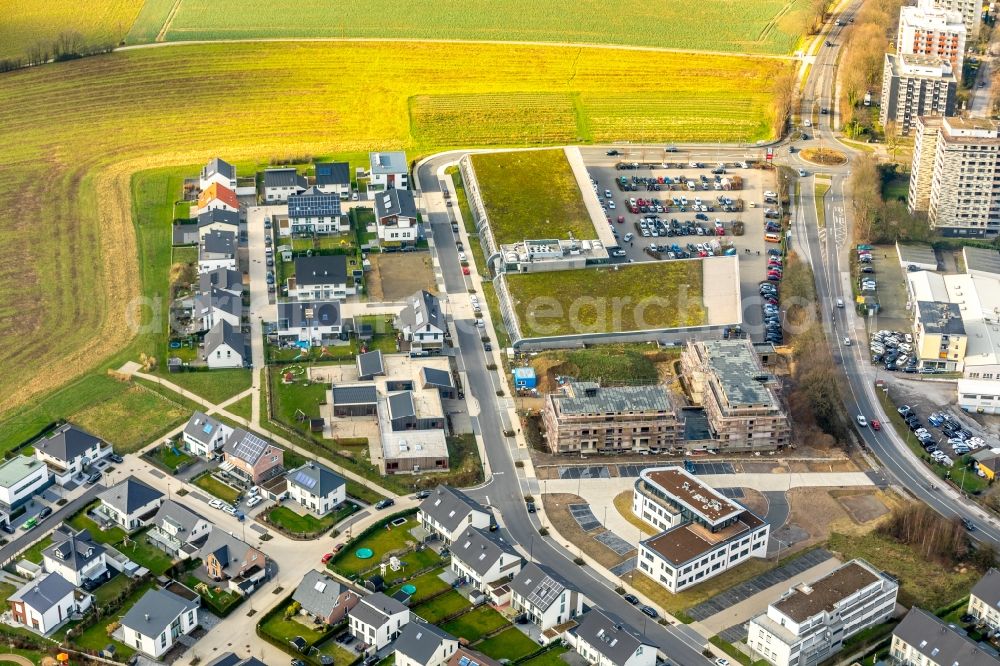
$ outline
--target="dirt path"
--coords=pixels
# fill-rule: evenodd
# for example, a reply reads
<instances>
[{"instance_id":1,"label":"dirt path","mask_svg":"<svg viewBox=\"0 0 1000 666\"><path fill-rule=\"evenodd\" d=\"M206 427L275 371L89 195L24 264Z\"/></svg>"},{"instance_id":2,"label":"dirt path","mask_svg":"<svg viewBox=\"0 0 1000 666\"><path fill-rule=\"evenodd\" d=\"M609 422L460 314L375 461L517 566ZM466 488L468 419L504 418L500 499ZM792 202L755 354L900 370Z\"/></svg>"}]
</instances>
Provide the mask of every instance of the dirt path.
<instances>
[{"instance_id":1,"label":"dirt path","mask_svg":"<svg viewBox=\"0 0 1000 666\"><path fill-rule=\"evenodd\" d=\"M15 664L19 666L33 666L33 662L26 658L15 654L0 654L0 664L4 664L8 663Z\"/></svg>"},{"instance_id":2,"label":"dirt path","mask_svg":"<svg viewBox=\"0 0 1000 666\"><path fill-rule=\"evenodd\" d=\"M163 25L155 38L155 42L160 43L165 43L166 39L166 34L179 11L182 0L175 0L175 1Z\"/></svg>"}]
</instances>

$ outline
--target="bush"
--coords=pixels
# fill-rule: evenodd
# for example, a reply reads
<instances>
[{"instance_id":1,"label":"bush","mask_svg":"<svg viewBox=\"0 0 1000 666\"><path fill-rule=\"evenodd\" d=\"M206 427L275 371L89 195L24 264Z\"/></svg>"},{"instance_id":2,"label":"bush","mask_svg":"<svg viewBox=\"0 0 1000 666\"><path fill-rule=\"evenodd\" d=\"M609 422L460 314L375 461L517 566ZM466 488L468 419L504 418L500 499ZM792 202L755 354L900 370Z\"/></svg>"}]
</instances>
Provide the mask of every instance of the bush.
<instances>
[{"instance_id":1,"label":"bush","mask_svg":"<svg viewBox=\"0 0 1000 666\"><path fill-rule=\"evenodd\" d=\"M618 586L614 589L616 593L621 596L625 594L626 591L624 587L620 586Z\"/></svg>"},{"instance_id":2,"label":"bush","mask_svg":"<svg viewBox=\"0 0 1000 666\"><path fill-rule=\"evenodd\" d=\"M581 557L578 556L573 559L574 563L581 566L585 565L585 560Z\"/></svg>"},{"instance_id":3,"label":"bush","mask_svg":"<svg viewBox=\"0 0 1000 666\"><path fill-rule=\"evenodd\" d=\"M540 536L548 536L549 532L548 528L547 528L543 526L538 529L538 532Z\"/></svg>"},{"instance_id":4,"label":"bush","mask_svg":"<svg viewBox=\"0 0 1000 666\"><path fill-rule=\"evenodd\" d=\"M502 389L498 389L495 394L499 397L503 397L504 396L504 392Z\"/></svg>"}]
</instances>

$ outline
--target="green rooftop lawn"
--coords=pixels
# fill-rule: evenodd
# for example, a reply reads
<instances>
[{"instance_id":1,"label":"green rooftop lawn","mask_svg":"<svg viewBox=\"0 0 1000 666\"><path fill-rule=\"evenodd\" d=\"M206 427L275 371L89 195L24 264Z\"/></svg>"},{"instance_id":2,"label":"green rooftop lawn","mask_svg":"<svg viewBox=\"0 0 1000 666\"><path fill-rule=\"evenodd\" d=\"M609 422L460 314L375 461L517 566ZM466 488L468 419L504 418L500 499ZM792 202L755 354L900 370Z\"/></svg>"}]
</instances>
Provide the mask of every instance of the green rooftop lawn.
<instances>
[{"instance_id":1,"label":"green rooftop lawn","mask_svg":"<svg viewBox=\"0 0 1000 666\"><path fill-rule=\"evenodd\" d=\"M697 326L707 324L707 312L703 302L703 266L701 260L680 260L667 262L652 262L623 265L615 269L584 269L507 275L507 281L523 337L530 337Z\"/></svg>"},{"instance_id":2,"label":"green rooftop lawn","mask_svg":"<svg viewBox=\"0 0 1000 666\"><path fill-rule=\"evenodd\" d=\"M472 155L472 162L493 235L498 244L507 244L529 239L569 239L570 235L578 239L595 239L597 235L569 163L561 149Z\"/></svg>"}]
</instances>

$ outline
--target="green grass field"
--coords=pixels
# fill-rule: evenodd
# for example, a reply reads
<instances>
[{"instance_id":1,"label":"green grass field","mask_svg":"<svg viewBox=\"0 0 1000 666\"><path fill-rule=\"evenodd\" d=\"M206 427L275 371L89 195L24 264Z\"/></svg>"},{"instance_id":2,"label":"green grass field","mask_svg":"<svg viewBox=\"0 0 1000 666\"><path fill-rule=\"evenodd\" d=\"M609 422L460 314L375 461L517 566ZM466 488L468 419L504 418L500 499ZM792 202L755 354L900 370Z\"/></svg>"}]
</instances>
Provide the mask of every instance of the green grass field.
<instances>
[{"instance_id":1,"label":"green grass field","mask_svg":"<svg viewBox=\"0 0 1000 666\"><path fill-rule=\"evenodd\" d=\"M221 369L202 372L185 372L173 374L161 373L165 379L213 403L219 403L250 388L252 376L250 370L232 369Z\"/></svg>"},{"instance_id":2,"label":"green grass field","mask_svg":"<svg viewBox=\"0 0 1000 666\"><path fill-rule=\"evenodd\" d=\"M611 331L627 331L704 325L708 321L702 299L702 262L698 260L630 264L616 269L585 269L508 275L507 280L523 337L563 335Z\"/></svg>"},{"instance_id":3,"label":"green grass field","mask_svg":"<svg viewBox=\"0 0 1000 666\"><path fill-rule=\"evenodd\" d=\"M129 31L145 0L87 0L85 11L78 0L48 0L41 2L30 0L10 0L4 3L0 22L0 58L23 56L27 49L40 40L49 42L58 37L60 33L70 31L80 33L86 45L117 44Z\"/></svg>"},{"instance_id":4,"label":"green grass field","mask_svg":"<svg viewBox=\"0 0 1000 666\"><path fill-rule=\"evenodd\" d=\"M592 239L598 237L584 203L576 180L562 149L535 151L498 153L475 155L471 158L491 229L497 243L502 245L529 239Z\"/></svg>"},{"instance_id":5,"label":"green grass field","mask_svg":"<svg viewBox=\"0 0 1000 666\"><path fill-rule=\"evenodd\" d=\"M116 451L123 453L134 451L149 443L159 435L186 421L190 416L190 410L168 400L157 393L137 385L132 385L113 399L93 404L78 412L68 415L68 420L112 443Z\"/></svg>"},{"instance_id":6,"label":"green grass field","mask_svg":"<svg viewBox=\"0 0 1000 666\"><path fill-rule=\"evenodd\" d=\"M507 659L513 661L528 655L540 649L540 646L514 626L500 633L475 645L475 649L495 659Z\"/></svg>"},{"instance_id":7,"label":"green grass field","mask_svg":"<svg viewBox=\"0 0 1000 666\"><path fill-rule=\"evenodd\" d=\"M380 529L360 540L351 541L341 554L331 562L331 568L343 576L348 577L375 567L390 553L400 551L416 544L416 540L409 532L416 524L415 519L411 516L405 524L387 529ZM364 559L356 557L355 553L362 548L372 549L374 555L370 558ZM406 556L407 561L414 559L414 553ZM437 555L430 551L436 559Z\"/></svg>"},{"instance_id":8,"label":"green grass field","mask_svg":"<svg viewBox=\"0 0 1000 666\"><path fill-rule=\"evenodd\" d=\"M459 0L438 0L431 4L408 0L398 3L376 0L363 5L307 0L297 3L293 13L276 0L241 0L224 6L210 0L182 0L180 9L168 27L168 40L269 37L297 37L502 40L615 44L762 53L789 53L795 48L803 21L799 14L807 3L764 0L741 4L715 0L700 4L696 12L681 4L638 5L619 0L566 3L559 0L501 0L477 6L474 12ZM143 16L129 39L141 39L155 33ZM166 18L162 10L147 15Z\"/></svg>"},{"instance_id":9,"label":"green grass field","mask_svg":"<svg viewBox=\"0 0 1000 666\"><path fill-rule=\"evenodd\" d=\"M414 613L428 622L435 625L445 618L471 606L470 602L456 591L451 590L429 601L412 608Z\"/></svg>"},{"instance_id":10,"label":"green grass field","mask_svg":"<svg viewBox=\"0 0 1000 666\"><path fill-rule=\"evenodd\" d=\"M464 638L470 642L474 642L491 633L498 631L509 623L505 617L489 606L481 606L452 620L443 625L442 629L459 638Z\"/></svg>"},{"instance_id":11,"label":"green grass field","mask_svg":"<svg viewBox=\"0 0 1000 666\"><path fill-rule=\"evenodd\" d=\"M239 491L211 476L212 475L207 472L194 479L193 484L206 491L212 495L228 503L233 504L239 496Z\"/></svg>"}]
</instances>

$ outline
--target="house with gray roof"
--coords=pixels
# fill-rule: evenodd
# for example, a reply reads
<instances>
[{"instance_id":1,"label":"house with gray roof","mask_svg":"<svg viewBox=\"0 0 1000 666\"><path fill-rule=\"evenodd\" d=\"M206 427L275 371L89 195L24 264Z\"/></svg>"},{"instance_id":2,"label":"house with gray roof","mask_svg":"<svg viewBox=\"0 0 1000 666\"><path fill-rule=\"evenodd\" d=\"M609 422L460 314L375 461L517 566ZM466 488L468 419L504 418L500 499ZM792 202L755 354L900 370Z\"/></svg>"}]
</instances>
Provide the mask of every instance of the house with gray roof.
<instances>
[{"instance_id":1,"label":"house with gray roof","mask_svg":"<svg viewBox=\"0 0 1000 666\"><path fill-rule=\"evenodd\" d=\"M470 526L480 529L489 529L493 522L492 514L487 510L460 490L440 484L421 502L418 512L418 519L425 530L443 539L446 543L451 544Z\"/></svg>"},{"instance_id":2,"label":"house with gray roof","mask_svg":"<svg viewBox=\"0 0 1000 666\"><path fill-rule=\"evenodd\" d=\"M307 179L298 173L294 166L285 168L274 168L265 170L263 180L265 200L267 204L284 203L290 195L297 194L305 191L308 187Z\"/></svg>"},{"instance_id":3,"label":"house with gray roof","mask_svg":"<svg viewBox=\"0 0 1000 666\"><path fill-rule=\"evenodd\" d=\"M206 666L268 666L265 663L252 656L242 659L232 652L228 652L221 655L212 661L207 663Z\"/></svg>"},{"instance_id":4,"label":"house with gray roof","mask_svg":"<svg viewBox=\"0 0 1000 666\"><path fill-rule=\"evenodd\" d=\"M394 644L395 652L395 663L399 666L443 666L458 649L458 639L434 625L416 618L404 627Z\"/></svg>"},{"instance_id":5,"label":"house with gray roof","mask_svg":"<svg viewBox=\"0 0 1000 666\"><path fill-rule=\"evenodd\" d=\"M288 199L288 217L279 221L278 230L280 236L306 235L325 235L346 233L351 229L348 217L341 211L341 198L339 194L325 192L314 186L299 194L289 194Z\"/></svg>"},{"instance_id":6,"label":"house with gray roof","mask_svg":"<svg viewBox=\"0 0 1000 666\"><path fill-rule=\"evenodd\" d=\"M132 532L146 525L156 512L163 500L165 494L134 477L129 477L106 490L98 495L100 503L95 512L105 519L121 527L128 532Z\"/></svg>"},{"instance_id":7,"label":"house with gray roof","mask_svg":"<svg viewBox=\"0 0 1000 666\"><path fill-rule=\"evenodd\" d=\"M228 321L222 320L217 322L205 336L204 343L204 352L209 369L228 368L244 368L244 358L247 353L245 338L238 326L234 326Z\"/></svg>"},{"instance_id":8,"label":"house with gray roof","mask_svg":"<svg viewBox=\"0 0 1000 666\"><path fill-rule=\"evenodd\" d=\"M237 233L227 230L213 229L200 238L198 268L199 273L210 271L220 268L225 268L231 270L237 270L237 264L236 255L238 247L238 238Z\"/></svg>"},{"instance_id":9,"label":"house with gray roof","mask_svg":"<svg viewBox=\"0 0 1000 666\"><path fill-rule=\"evenodd\" d=\"M198 625L199 604L197 597L193 600L185 598L168 590L159 588L147 591L122 617L121 622L124 643L153 659L158 659L172 648L181 636L190 634Z\"/></svg>"},{"instance_id":10,"label":"house with gray roof","mask_svg":"<svg viewBox=\"0 0 1000 666\"><path fill-rule=\"evenodd\" d=\"M594 608L585 613L579 620L579 624L565 635L566 639L587 662L596 666L655 666L657 659L657 647L643 638L637 630L600 609Z\"/></svg>"},{"instance_id":11,"label":"house with gray roof","mask_svg":"<svg viewBox=\"0 0 1000 666\"><path fill-rule=\"evenodd\" d=\"M57 484L64 485L71 481L73 477L80 474L91 464L112 454L112 447L99 438L72 424L64 424L47 436L34 442L35 457L48 466Z\"/></svg>"},{"instance_id":12,"label":"house with gray roof","mask_svg":"<svg viewBox=\"0 0 1000 666\"><path fill-rule=\"evenodd\" d=\"M318 255L309 257L303 256L295 258L295 275L287 279L288 297L300 301L319 301L344 300L347 296L356 294L356 286L353 274L348 274L347 257L343 255Z\"/></svg>"},{"instance_id":13,"label":"house with gray roof","mask_svg":"<svg viewBox=\"0 0 1000 666\"><path fill-rule=\"evenodd\" d=\"M346 498L346 481L320 462L308 461L300 467L289 471L286 475L287 487L290 499L297 502L311 513L320 517L325 516L345 502Z\"/></svg>"},{"instance_id":14,"label":"house with gray roof","mask_svg":"<svg viewBox=\"0 0 1000 666\"><path fill-rule=\"evenodd\" d=\"M437 389L442 398L453 399L457 396L451 373L443 369L427 367L426 366L421 368L420 374L421 388L428 389L430 388Z\"/></svg>"},{"instance_id":15,"label":"house with gray roof","mask_svg":"<svg viewBox=\"0 0 1000 666\"><path fill-rule=\"evenodd\" d=\"M44 571L57 573L76 586L82 585L85 580L98 580L108 571L105 547L94 541L87 530L76 531L68 525L61 525L52 534L53 543L42 551Z\"/></svg>"},{"instance_id":16,"label":"house with gray roof","mask_svg":"<svg viewBox=\"0 0 1000 666\"><path fill-rule=\"evenodd\" d=\"M410 622L410 611L402 603L380 592L363 597L348 613L350 632L360 643L380 650L398 637L404 626Z\"/></svg>"},{"instance_id":17,"label":"house with gray roof","mask_svg":"<svg viewBox=\"0 0 1000 666\"><path fill-rule=\"evenodd\" d=\"M234 211L219 209L213 209L200 213L197 217L197 224L198 240L200 241L215 231L228 232L235 234L239 234L240 218L240 214Z\"/></svg>"},{"instance_id":18,"label":"house with gray roof","mask_svg":"<svg viewBox=\"0 0 1000 666\"><path fill-rule=\"evenodd\" d=\"M210 292L214 289L236 296L241 296L244 290L243 275L239 271L222 268L208 271L199 275L199 290L202 292Z\"/></svg>"},{"instance_id":19,"label":"house with gray roof","mask_svg":"<svg viewBox=\"0 0 1000 666\"><path fill-rule=\"evenodd\" d=\"M367 381L372 379L377 376L384 376L386 371L384 359L381 350L376 349L372 351L361 353L356 356L356 362L359 378L361 381Z\"/></svg>"},{"instance_id":20,"label":"house with gray roof","mask_svg":"<svg viewBox=\"0 0 1000 666\"><path fill-rule=\"evenodd\" d=\"M293 600L300 604L302 613L318 619L328 625L338 624L360 599L358 592L342 584L319 571L311 570L306 573L293 594Z\"/></svg>"},{"instance_id":21,"label":"house with gray roof","mask_svg":"<svg viewBox=\"0 0 1000 666\"><path fill-rule=\"evenodd\" d=\"M520 555L513 546L491 531L468 526L451 545L451 569L458 577L467 579L472 586L485 594L489 594L497 582L507 582L520 571L523 561Z\"/></svg>"},{"instance_id":22,"label":"house with gray roof","mask_svg":"<svg viewBox=\"0 0 1000 666\"><path fill-rule=\"evenodd\" d=\"M252 592L266 575L267 558L263 552L223 529L213 528L199 552L206 575L214 581L227 581L229 590L241 595L246 595Z\"/></svg>"},{"instance_id":23,"label":"house with gray roof","mask_svg":"<svg viewBox=\"0 0 1000 666\"><path fill-rule=\"evenodd\" d=\"M411 191L404 189L391 189L375 195L375 205L376 229L380 247L390 250L414 246L422 236L422 230L419 221L414 196Z\"/></svg>"},{"instance_id":24,"label":"house with gray roof","mask_svg":"<svg viewBox=\"0 0 1000 666\"><path fill-rule=\"evenodd\" d=\"M202 191L207 190L214 182L235 191L237 188L237 173L235 167L220 158L213 158L201 170L199 181L199 186Z\"/></svg>"},{"instance_id":25,"label":"house with gray roof","mask_svg":"<svg viewBox=\"0 0 1000 666\"><path fill-rule=\"evenodd\" d=\"M994 648L984 643L977 643L968 637L965 632L944 622L932 614L919 608L913 606L893 632L889 656L892 662L903 666L1000 666L1000 661Z\"/></svg>"},{"instance_id":26,"label":"house with gray roof","mask_svg":"<svg viewBox=\"0 0 1000 666\"><path fill-rule=\"evenodd\" d=\"M447 326L441 311L439 298L423 289L407 299L407 305L400 312L396 319L395 326L402 334L403 338L409 345L409 353L419 356L440 353L443 348Z\"/></svg>"},{"instance_id":27,"label":"house with gray roof","mask_svg":"<svg viewBox=\"0 0 1000 666\"><path fill-rule=\"evenodd\" d=\"M329 194L337 194L343 201L349 198L351 190L351 178L349 162L317 162L315 166L315 187L322 192Z\"/></svg>"},{"instance_id":28,"label":"house with gray roof","mask_svg":"<svg viewBox=\"0 0 1000 666\"><path fill-rule=\"evenodd\" d=\"M338 417L363 416L371 416L377 414L377 404L378 398L376 386L370 383L360 383L358 384L342 384L333 386L331 390L331 403L333 407L333 416Z\"/></svg>"},{"instance_id":29,"label":"house with gray roof","mask_svg":"<svg viewBox=\"0 0 1000 666\"><path fill-rule=\"evenodd\" d=\"M189 419L182 433L182 440L186 449L193 454L204 457L215 457L234 430L232 427L218 420L199 411L195 411Z\"/></svg>"},{"instance_id":30,"label":"house with gray roof","mask_svg":"<svg viewBox=\"0 0 1000 666\"><path fill-rule=\"evenodd\" d=\"M994 631L1000 628L1000 570L991 567L976 584L971 591L968 609L968 613L976 618L977 624L987 627Z\"/></svg>"},{"instance_id":31,"label":"house with gray roof","mask_svg":"<svg viewBox=\"0 0 1000 666\"><path fill-rule=\"evenodd\" d=\"M241 325L243 316L243 303L241 294L236 294L213 287L206 291L202 291L196 294L193 301L192 318L196 321L196 331L209 331L219 323L223 321L238 329ZM216 269L221 272L229 269Z\"/></svg>"},{"instance_id":32,"label":"house with gray roof","mask_svg":"<svg viewBox=\"0 0 1000 666\"><path fill-rule=\"evenodd\" d=\"M46 573L27 583L7 599L12 618L15 623L43 635L49 634L77 614L82 613L91 606L93 599L91 595L77 590L74 584L56 573Z\"/></svg>"},{"instance_id":33,"label":"house with gray roof","mask_svg":"<svg viewBox=\"0 0 1000 666\"><path fill-rule=\"evenodd\" d=\"M151 543L172 557L187 559L197 554L213 527L212 522L186 506L168 498L162 504L150 522L152 527L146 534Z\"/></svg>"},{"instance_id":34,"label":"house with gray roof","mask_svg":"<svg viewBox=\"0 0 1000 666\"><path fill-rule=\"evenodd\" d=\"M369 157L370 161L368 191L370 198L386 190L395 189L405 190L409 187L407 158L404 152L399 151L395 152L372 152Z\"/></svg>"},{"instance_id":35,"label":"house with gray roof","mask_svg":"<svg viewBox=\"0 0 1000 666\"><path fill-rule=\"evenodd\" d=\"M543 631L556 627L576 617L584 611L586 598L563 577L550 568L534 563L527 563L511 581L511 606L514 610L524 614Z\"/></svg>"},{"instance_id":36,"label":"house with gray roof","mask_svg":"<svg viewBox=\"0 0 1000 666\"><path fill-rule=\"evenodd\" d=\"M338 342L343 328L339 303L335 301L296 301L277 303L277 322L275 333L282 342L306 342L313 346L321 346Z\"/></svg>"}]
</instances>

